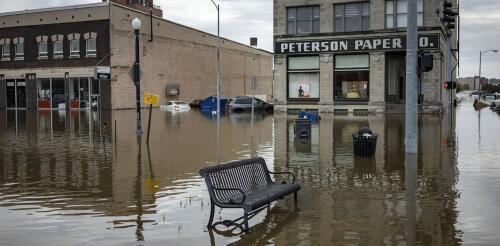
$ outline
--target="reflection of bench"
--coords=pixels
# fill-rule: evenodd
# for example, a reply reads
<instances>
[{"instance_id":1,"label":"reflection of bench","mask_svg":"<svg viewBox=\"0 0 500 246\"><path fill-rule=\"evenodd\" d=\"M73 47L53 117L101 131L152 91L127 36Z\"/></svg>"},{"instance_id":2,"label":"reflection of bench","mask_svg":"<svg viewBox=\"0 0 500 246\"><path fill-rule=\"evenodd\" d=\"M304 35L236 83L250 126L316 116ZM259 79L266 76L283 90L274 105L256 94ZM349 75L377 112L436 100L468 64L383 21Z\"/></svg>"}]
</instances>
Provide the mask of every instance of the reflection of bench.
<instances>
[{"instance_id":1,"label":"reflection of bench","mask_svg":"<svg viewBox=\"0 0 500 246\"><path fill-rule=\"evenodd\" d=\"M275 173L269 171L263 158L258 157L244 160L236 161L204 168L200 170L200 174L205 180L211 200L211 209L209 221L207 226L211 228L214 215L215 205L222 208L242 208L244 211L244 216L224 224L229 224L234 223L240 219L244 219L244 229L248 232L248 222L249 216L252 216L259 212L271 203L288 195L294 193L294 199L297 200L297 192L301 187L295 183L295 177L291 172ZM277 183L272 180L270 174L286 174L292 177L292 183L285 182Z\"/></svg>"}]
</instances>

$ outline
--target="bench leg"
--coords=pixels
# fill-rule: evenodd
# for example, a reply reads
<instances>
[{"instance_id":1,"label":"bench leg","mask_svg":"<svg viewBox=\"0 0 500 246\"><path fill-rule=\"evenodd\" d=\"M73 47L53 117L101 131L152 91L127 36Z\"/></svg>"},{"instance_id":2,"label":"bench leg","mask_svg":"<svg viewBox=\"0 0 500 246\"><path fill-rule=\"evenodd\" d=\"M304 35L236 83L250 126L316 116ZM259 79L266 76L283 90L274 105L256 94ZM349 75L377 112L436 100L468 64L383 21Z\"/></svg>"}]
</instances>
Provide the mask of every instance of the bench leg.
<instances>
[{"instance_id":1,"label":"bench leg","mask_svg":"<svg viewBox=\"0 0 500 246\"><path fill-rule=\"evenodd\" d=\"M296 203L297 199L297 192L294 192L294 200Z\"/></svg>"},{"instance_id":2,"label":"bench leg","mask_svg":"<svg viewBox=\"0 0 500 246\"><path fill-rule=\"evenodd\" d=\"M214 204L212 200L210 203L211 204L211 208L209 221L207 225L208 228L211 228L212 226L212 224L214 216L215 205Z\"/></svg>"},{"instance_id":3,"label":"bench leg","mask_svg":"<svg viewBox=\"0 0 500 246\"><path fill-rule=\"evenodd\" d=\"M249 231L248 220L248 214L245 210L244 215L244 226L245 232L248 232Z\"/></svg>"}]
</instances>

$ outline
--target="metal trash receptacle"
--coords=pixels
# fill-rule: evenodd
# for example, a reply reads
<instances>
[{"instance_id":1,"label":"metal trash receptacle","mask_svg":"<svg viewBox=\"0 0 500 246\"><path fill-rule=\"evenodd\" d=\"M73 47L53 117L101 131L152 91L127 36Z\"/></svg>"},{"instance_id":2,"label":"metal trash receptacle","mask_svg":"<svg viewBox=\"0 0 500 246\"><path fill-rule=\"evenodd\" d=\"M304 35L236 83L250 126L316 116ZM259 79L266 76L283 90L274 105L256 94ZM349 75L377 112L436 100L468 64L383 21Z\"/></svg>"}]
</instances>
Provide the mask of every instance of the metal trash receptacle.
<instances>
[{"instance_id":1,"label":"metal trash receptacle","mask_svg":"<svg viewBox=\"0 0 500 246\"><path fill-rule=\"evenodd\" d=\"M295 119L295 124L294 133L296 138L310 138L311 136L311 120L309 119Z\"/></svg>"},{"instance_id":2,"label":"metal trash receptacle","mask_svg":"<svg viewBox=\"0 0 500 246\"><path fill-rule=\"evenodd\" d=\"M353 134L353 151L355 156L361 156L370 157L374 155L376 151L377 138L378 136L377 134L373 134L371 130L367 128L361 128L358 132L358 133Z\"/></svg>"}]
</instances>

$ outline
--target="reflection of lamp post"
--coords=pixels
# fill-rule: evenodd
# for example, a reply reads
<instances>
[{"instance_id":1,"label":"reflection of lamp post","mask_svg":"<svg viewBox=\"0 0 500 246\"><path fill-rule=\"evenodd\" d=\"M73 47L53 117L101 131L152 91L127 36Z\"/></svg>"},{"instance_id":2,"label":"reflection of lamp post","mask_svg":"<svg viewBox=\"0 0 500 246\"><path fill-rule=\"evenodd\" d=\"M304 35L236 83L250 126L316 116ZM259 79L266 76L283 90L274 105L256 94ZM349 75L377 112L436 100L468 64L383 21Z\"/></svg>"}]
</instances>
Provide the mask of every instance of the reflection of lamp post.
<instances>
[{"instance_id":1,"label":"reflection of lamp post","mask_svg":"<svg viewBox=\"0 0 500 246\"><path fill-rule=\"evenodd\" d=\"M484 51L480 51L480 55L479 70L479 84L478 82L479 90L479 101L481 98L481 77L482 61L482 55L487 53L489 52L493 52L497 53L499 51L497 50L488 50Z\"/></svg>"},{"instance_id":2,"label":"reflection of lamp post","mask_svg":"<svg viewBox=\"0 0 500 246\"><path fill-rule=\"evenodd\" d=\"M214 0L211 0L217 10L217 62L217 80L216 84L217 104L217 145L219 149L220 141L220 90L220 5L215 3ZM218 156L219 158L219 153Z\"/></svg>"},{"instance_id":3,"label":"reflection of lamp post","mask_svg":"<svg viewBox=\"0 0 500 246\"><path fill-rule=\"evenodd\" d=\"M139 32L141 28L141 22L138 18L134 18L131 23L134 30L135 36L135 52L134 75L134 81L136 88L136 107L137 113L136 124L137 122L136 132L138 136L142 135L141 121L140 102L140 69L139 46Z\"/></svg>"}]
</instances>

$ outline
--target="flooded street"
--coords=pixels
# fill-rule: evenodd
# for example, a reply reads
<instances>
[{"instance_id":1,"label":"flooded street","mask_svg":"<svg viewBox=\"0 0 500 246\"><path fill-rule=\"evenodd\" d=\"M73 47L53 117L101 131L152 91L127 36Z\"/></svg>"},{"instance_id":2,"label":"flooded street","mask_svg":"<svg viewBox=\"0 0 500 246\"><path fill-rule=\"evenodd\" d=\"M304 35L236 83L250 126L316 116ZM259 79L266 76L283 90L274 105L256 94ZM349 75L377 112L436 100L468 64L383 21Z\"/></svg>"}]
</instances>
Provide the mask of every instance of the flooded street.
<instances>
[{"instance_id":1,"label":"flooded street","mask_svg":"<svg viewBox=\"0 0 500 246\"><path fill-rule=\"evenodd\" d=\"M405 233L413 234L418 245L498 244L500 223L500 167L497 156L500 149L500 115L486 108L479 113L468 103L457 106L455 123L434 115L422 115L420 119L420 151L415 169L416 197L409 193L404 183L412 176L405 172L404 137L404 115L395 114L360 116L324 116L319 124L313 125L311 141L294 141L293 117L257 114L253 132L248 114L231 114L221 117L221 146L216 146L216 122L214 117L197 111L173 113L154 110L150 146L146 146L146 133L138 146L135 133L135 112L131 110L103 112L99 122L97 112L37 111L0 111L0 235L0 245L187 245L400 245L406 243ZM198 174L200 168L220 162L251 157L252 153L265 158L270 170L294 172L302 187L295 206L292 195L273 204L270 212L262 212L250 220L251 234L240 234L239 230L220 233L206 228L210 210L210 200L204 182ZM352 151L352 134L365 125L379 135L375 158L354 158ZM216 209L216 221L242 216L242 209ZM145 130L147 120L142 121Z\"/></svg>"}]
</instances>

